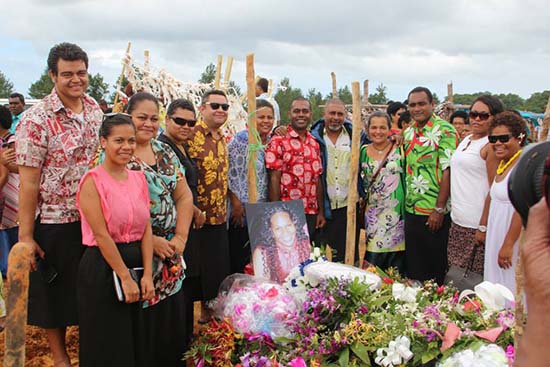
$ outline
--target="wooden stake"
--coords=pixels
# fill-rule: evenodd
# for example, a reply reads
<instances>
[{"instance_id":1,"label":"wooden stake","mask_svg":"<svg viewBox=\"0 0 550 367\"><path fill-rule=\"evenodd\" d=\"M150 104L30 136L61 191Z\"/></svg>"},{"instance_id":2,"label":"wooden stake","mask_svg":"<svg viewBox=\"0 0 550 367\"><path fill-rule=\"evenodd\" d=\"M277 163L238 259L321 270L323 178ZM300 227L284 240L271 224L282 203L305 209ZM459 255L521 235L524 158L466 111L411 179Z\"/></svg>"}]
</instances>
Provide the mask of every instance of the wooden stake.
<instances>
[{"instance_id":1,"label":"wooden stake","mask_svg":"<svg viewBox=\"0 0 550 367\"><path fill-rule=\"evenodd\" d=\"M224 78L224 88L227 90L229 86L230 78L232 70L233 58L232 56L229 56L227 60L227 63Z\"/></svg>"},{"instance_id":2,"label":"wooden stake","mask_svg":"<svg viewBox=\"0 0 550 367\"><path fill-rule=\"evenodd\" d=\"M338 96L337 91L336 76L334 72L331 72L332 86L332 94L333 98L337 98Z\"/></svg>"},{"instance_id":3,"label":"wooden stake","mask_svg":"<svg viewBox=\"0 0 550 367\"><path fill-rule=\"evenodd\" d=\"M249 146L260 144L256 139L257 134L251 133L256 130L256 102L255 87L254 54L252 53L247 55L246 62L247 96L248 96L248 112L249 116L248 121L248 136ZM248 162L248 189L249 203L257 203L257 180L255 166L257 158L257 151L253 150L250 155Z\"/></svg>"},{"instance_id":4,"label":"wooden stake","mask_svg":"<svg viewBox=\"0 0 550 367\"><path fill-rule=\"evenodd\" d=\"M220 87L221 71L223 59L223 57L222 55L218 55L216 71L214 85L215 89L219 89Z\"/></svg>"},{"instance_id":5,"label":"wooden stake","mask_svg":"<svg viewBox=\"0 0 550 367\"><path fill-rule=\"evenodd\" d=\"M144 50L144 71L147 73L149 73L150 57L150 55L149 50Z\"/></svg>"},{"instance_id":6,"label":"wooden stake","mask_svg":"<svg viewBox=\"0 0 550 367\"><path fill-rule=\"evenodd\" d=\"M357 213L356 206L358 199L357 185L359 164L360 140L360 135L362 126L361 115L361 102L359 82L353 82L352 86L353 108L352 106L353 116L352 145L351 154L351 162L348 197L347 214L346 244L345 263L353 266L355 257L355 251L356 217Z\"/></svg>"},{"instance_id":7,"label":"wooden stake","mask_svg":"<svg viewBox=\"0 0 550 367\"><path fill-rule=\"evenodd\" d=\"M454 103L453 82L452 84L452 80L447 86L448 95L448 99L447 100L452 103Z\"/></svg>"},{"instance_id":8,"label":"wooden stake","mask_svg":"<svg viewBox=\"0 0 550 367\"><path fill-rule=\"evenodd\" d=\"M540 136L539 141L547 141L548 139L548 135L550 128L550 96L547 104L545 113L543 119L542 126L542 130Z\"/></svg>"},{"instance_id":9,"label":"wooden stake","mask_svg":"<svg viewBox=\"0 0 550 367\"><path fill-rule=\"evenodd\" d=\"M122 83L124 78L124 74L126 69L126 63L124 63L122 69L121 73L117 82L117 84L115 92L115 96L113 102L113 112L122 112L122 110L118 111L115 111L118 101L118 93L116 92L120 91ZM131 42L128 42L127 48L126 51L125 56L130 52L131 46Z\"/></svg>"},{"instance_id":10,"label":"wooden stake","mask_svg":"<svg viewBox=\"0 0 550 367\"><path fill-rule=\"evenodd\" d=\"M271 79L269 79L268 90L267 95L268 93L268 98L270 98L272 94L272 88L273 80Z\"/></svg>"},{"instance_id":11,"label":"wooden stake","mask_svg":"<svg viewBox=\"0 0 550 367\"><path fill-rule=\"evenodd\" d=\"M365 108L368 104L369 92L369 80L365 80L363 86L363 98Z\"/></svg>"}]
</instances>

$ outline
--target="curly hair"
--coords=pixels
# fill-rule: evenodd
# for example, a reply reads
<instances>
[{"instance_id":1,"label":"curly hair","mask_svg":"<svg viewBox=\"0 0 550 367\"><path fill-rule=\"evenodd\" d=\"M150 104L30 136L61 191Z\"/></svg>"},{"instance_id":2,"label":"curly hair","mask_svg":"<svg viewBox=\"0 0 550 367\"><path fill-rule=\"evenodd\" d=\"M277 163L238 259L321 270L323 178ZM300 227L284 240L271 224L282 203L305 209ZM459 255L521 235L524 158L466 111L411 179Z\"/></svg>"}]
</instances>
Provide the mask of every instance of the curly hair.
<instances>
[{"instance_id":1,"label":"curly hair","mask_svg":"<svg viewBox=\"0 0 550 367\"><path fill-rule=\"evenodd\" d=\"M306 235L302 229L306 223L304 219L296 214L291 209L287 204L283 202L279 205L275 206L271 205L267 207L262 218L262 244L270 244L275 242L271 228L271 220L272 216L278 213L282 212L286 212L296 227L296 236L299 242L307 239Z\"/></svg>"},{"instance_id":2,"label":"curly hair","mask_svg":"<svg viewBox=\"0 0 550 367\"><path fill-rule=\"evenodd\" d=\"M489 134L491 134L494 129L499 126L504 126L508 128L513 137L520 139L522 143L526 140L526 124L524 119L519 115L511 111L507 111L496 114L489 128Z\"/></svg>"},{"instance_id":3,"label":"curly hair","mask_svg":"<svg viewBox=\"0 0 550 367\"><path fill-rule=\"evenodd\" d=\"M88 66L88 57L85 51L82 50L78 45L70 43L65 42L56 45L52 47L49 53L47 61L48 69L53 75L57 75L58 69L58 62L60 58L67 61L77 61L82 60L85 64L87 70Z\"/></svg>"}]
</instances>

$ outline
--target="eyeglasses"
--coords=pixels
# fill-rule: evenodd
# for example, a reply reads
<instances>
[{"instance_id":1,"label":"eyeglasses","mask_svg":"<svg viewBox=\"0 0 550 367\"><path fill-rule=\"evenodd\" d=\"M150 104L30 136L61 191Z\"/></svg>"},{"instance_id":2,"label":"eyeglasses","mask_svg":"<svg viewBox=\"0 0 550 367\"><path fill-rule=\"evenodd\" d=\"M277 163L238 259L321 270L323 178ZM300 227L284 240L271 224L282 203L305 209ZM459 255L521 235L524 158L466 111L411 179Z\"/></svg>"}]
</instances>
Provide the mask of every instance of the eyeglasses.
<instances>
[{"instance_id":1,"label":"eyeglasses","mask_svg":"<svg viewBox=\"0 0 550 367\"><path fill-rule=\"evenodd\" d=\"M484 121L488 119L491 115L490 113L484 112L470 111L469 114L470 119L474 120L475 119L479 118L480 121Z\"/></svg>"},{"instance_id":2,"label":"eyeglasses","mask_svg":"<svg viewBox=\"0 0 550 367\"><path fill-rule=\"evenodd\" d=\"M177 117L170 117L174 122L176 124L180 126L184 126L187 125L190 127L194 127L197 121L198 120L188 120L183 118Z\"/></svg>"},{"instance_id":3,"label":"eyeglasses","mask_svg":"<svg viewBox=\"0 0 550 367\"><path fill-rule=\"evenodd\" d=\"M131 120L131 115L124 113L120 113L115 112L111 113L107 113L103 115L102 122L104 122L108 119L116 117L130 118Z\"/></svg>"},{"instance_id":4,"label":"eyeglasses","mask_svg":"<svg viewBox=\"0 0 550 367\"><path fill-rule=\"evenodd\" d=\"M210 106L213 110L217 110L221 107L223 111L228 111L229 107L229 104L225 103L222 104L213 102L206 102L205 104Z\"/></svg>"},{"instance_id":5,"label":"eyeglasses","mask_svg":"<svg viewBox=\"0 0 550 367\"><path fill-rule=\"evenodd\" d=\"M505 143L509 142L512 137L513 136L509 134L505 134L503 135L492 135L488 136L488 138L489 142L493 144L500 140L501 143Z\"/></svg>"}]
</instances>

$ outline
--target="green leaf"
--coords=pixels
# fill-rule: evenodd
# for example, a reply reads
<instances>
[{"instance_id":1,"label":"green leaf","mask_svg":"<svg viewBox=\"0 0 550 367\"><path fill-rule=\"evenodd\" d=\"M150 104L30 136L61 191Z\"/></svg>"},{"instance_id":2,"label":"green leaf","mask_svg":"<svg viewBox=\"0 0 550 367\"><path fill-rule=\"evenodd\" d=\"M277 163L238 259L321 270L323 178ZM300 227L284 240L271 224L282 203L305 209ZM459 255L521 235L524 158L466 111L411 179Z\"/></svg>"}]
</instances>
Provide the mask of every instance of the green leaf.
<instances>
[{"instance_id":1,"label":"green leaf","mask_svg":"<svg viewBox=\"0 0 550 367\"><path fill-rule=\"evenodd\" d=\"M349 363L349 348L345 348L340 354L338 361L340 367L348 367Z\"/></svg>"},{"instance_id":2,"label":"green leaf","mask_svg":"<svg viewBox=\"0 0 550 367\"><path fill-rule=\"evenodd\" d=\"M358 342L354 342L350 347L353 353L363 362L368 366L371 366L370 359L366 347L362 344Z\"/></svg>"}]
</instances>

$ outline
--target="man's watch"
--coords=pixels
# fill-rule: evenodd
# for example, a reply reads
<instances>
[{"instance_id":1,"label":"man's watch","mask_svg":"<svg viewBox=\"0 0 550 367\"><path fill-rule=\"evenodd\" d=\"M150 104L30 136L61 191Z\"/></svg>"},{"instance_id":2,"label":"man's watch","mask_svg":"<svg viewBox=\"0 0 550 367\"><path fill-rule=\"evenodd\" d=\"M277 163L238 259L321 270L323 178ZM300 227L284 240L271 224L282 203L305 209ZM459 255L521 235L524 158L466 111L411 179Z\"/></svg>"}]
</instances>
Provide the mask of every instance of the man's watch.
<instances>
[{"instance_id":1,"label":"man's watch","mask_svg":"<svg viewBox=\"0 0 550 367\"><path fill-rule=\"evenodd\" d=\"M445 209L441 207L436 207L435 206L434 211L439 214L443 214L445 213Z\"/></svg>"},{"instance_id":2,"label":"man's watch","mask_svg":"<svg viewBox=\"0 0 550 367\"><path fill-rule=\"evenodd\" d=\"M483 225L479 225L477 229L478 229L478 231L482 233L486 233L487 229L487 226Z\"/></svg>"}]
</instances>

